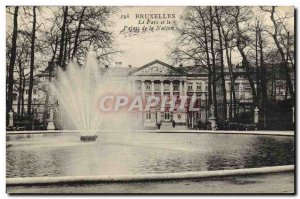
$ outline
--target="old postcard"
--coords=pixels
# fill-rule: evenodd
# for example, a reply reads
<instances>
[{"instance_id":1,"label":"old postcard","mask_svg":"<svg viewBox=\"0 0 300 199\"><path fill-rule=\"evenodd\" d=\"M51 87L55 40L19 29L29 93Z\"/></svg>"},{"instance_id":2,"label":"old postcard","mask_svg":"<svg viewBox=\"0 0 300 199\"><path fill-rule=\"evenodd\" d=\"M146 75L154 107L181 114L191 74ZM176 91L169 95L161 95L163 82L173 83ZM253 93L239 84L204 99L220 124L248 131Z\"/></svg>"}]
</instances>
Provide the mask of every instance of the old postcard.
<instances>
[{"instance_id":1,"label":"old postcard","mask_svg":"<svg viewBox=\"0 0 300 199\"><path fill-rule=\"evenodd\" d=\"M295 194L295 142L294 138L295 126L295 10L293 6L188 6L184 7L142 6L6 6L6 190L8 194L50 193L147 194L159 193L236 194Z\"/></svg>"}]
</instances>

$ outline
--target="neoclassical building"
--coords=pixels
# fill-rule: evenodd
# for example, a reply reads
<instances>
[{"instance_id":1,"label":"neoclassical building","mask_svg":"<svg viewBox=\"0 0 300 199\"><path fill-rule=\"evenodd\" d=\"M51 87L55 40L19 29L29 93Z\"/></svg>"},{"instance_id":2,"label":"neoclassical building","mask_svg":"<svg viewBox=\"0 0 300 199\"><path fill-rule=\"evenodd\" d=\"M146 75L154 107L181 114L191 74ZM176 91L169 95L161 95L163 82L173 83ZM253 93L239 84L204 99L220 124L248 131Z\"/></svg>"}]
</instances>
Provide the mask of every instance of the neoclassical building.
<instances>
[{"instance_id":1,"label":"neoclassical building","mask_svg":"<svg viewBox=\"0 0 300 199\"><path fill-rule=\"evenodd\" d=\"M208 118L207 111L207 91L207 75L196 70L196 68L189 68L189 70L183 70L183 68L176 68L158 60L156 60L133 70L128 73L128 77L132 91L136 95L141 95L143 99L147 99L148 96L155 96L162 100L163 99L167 99L166 103L159 106L152 106L149 111L137 113L137 120L145 126L156 126L157 122L163 125L167 125L173 120L179 125L185 125L189 124L193 126L199 118L204 121ZM184 104L184 107L179 107L183 96L189 96ZM189 111L189 107L193 98L193 107L199 109L199 111ZM175 108L171 108L173 99L175 103Z\"/></svg>"},{"instance_id":2,"label":"neoclassical building","mask_svg":"<svg viewBox=\"0 0 300 199\"><path fill-rule=\"evenodd\" d=\"M129 66L125 67L120 64L113 66L107 66L103 69L105 74L118 84L122 85L127 84L132 96L140 96L145 99L150 96L155 96L161 100L159 104L151 106L149 110L145 110L141 112L135 112L134 119L136 123L146 127L154 127L159 123L170 126L173 119L178 125L194 128L198 121L206 122L210 116L210 106L208 103L208 73L203 67L195 66L184 66L175 67L161 61L156 60L139 67L133 67ZM241 66L234 66L235 82L234 89L237 102L237 113L249 110L253 107L251 89L245 74L245 69ZM34 88L36 91L34 95L35 102L33 107L36 111L36 118L43 120L43 115L45 108L45 99L48 82L48 74L46 71L36 76L38 80ZM230 97L230 81L228 68L225 68L225 81L227 101L227 116L229 115ZM222 97L221 86L217 85L217 96L219 113L222 113ZM275 82L276 91L277 91L276 98L284 96L284 89L278 90L276 86L278 82ZM187 96L184 106L180 106L182 96ZM15 113L17 109L17 96L14 102ZM167 101L163 106L160 106L163 99ZM172 100L175 100L175 108L172 108ZM53 104L49 104L50 108L56 106ZM190 109L192 100L192 105L194 109Z\"/></svg>"}]
</instances>

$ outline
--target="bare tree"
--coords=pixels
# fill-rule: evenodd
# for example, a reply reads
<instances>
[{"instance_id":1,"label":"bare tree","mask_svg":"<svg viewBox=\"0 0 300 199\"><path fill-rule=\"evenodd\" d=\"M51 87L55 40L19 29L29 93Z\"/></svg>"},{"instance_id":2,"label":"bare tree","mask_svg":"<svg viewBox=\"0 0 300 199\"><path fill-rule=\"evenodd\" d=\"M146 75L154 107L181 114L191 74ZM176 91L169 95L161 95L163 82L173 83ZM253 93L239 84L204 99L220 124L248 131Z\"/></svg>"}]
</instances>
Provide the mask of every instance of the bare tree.
<instances>
[{"instance_id":1,"label":"bare tree","mask_svg":"<svg viewBox=\"0 0 300 199\"><path fill-rule=\"evenodd\" d=\"M214 14L212 10L212 7L209 7L210 19L210 42L211 42L210 46L212 61L212 77L213 81L212 82L213 100L213 104L215 108L214 111L215 111L214 115L216 116L216 120L218 121L217 102L217 98L216 85L217 78L216 80L216 62L215 58L214 43L214 27L213 23L214 19Z\"/></svg>"},{"instance_id":2,"label":"bare tree","mask_svg":"<svg viewBox=\"0 0 300 199\"><path fill-rule=\"evenodd\" d=\"M271 34L279 53L281 58L282 69L285 75L286 81L286 94L288 91L292 99L294 99L294 94L292 81L290 75L290 71L287 60L288 60L286 57L290 58L292 65L293 63L293 62L291 58L290 53L287 52L285 53L283 48L284 44L281 44L280 40L279 39L279 31L282 29L286 30L286 28L282 22L282 19L278 18L277 16L277 20L275 16L276 14L276 6L273 6L269 9L267 9L263 7L261 7L261 10L270 13L270 18L273 24L274 30L273 34L272 32ZM289 43L288 41L287 49L289 49Z\"/></svg>"},{"instance_id":3,"label":"bare tree","mask_svg":"<svg viewBox=\"0 0 300 199\"><path fill-rule=\"evenodd\" d=\"M245 67L248 80L251 88L254 106L258 106L258 103L256 91L252 77L252 71L250 66L250 62L249 62L246 54L244 51L247 45L247 38L243 33L240 27L240 23L246 20L241 15L241 8L238 6L236 6L235 12L233 16L234 16L236 29L236 45L239 52L242 57L242 62L244 67ZM244 14L250 14L245 12Z\"/></svg>"},{"instance_id":4,"label":"bare tree","mask_svg":"<svg viewBox=\"0 0 300 199\"><path fill-rule=\"evenodd\" d=\"M28 95L28 99L27 114L30 115L31 115L32 103L32 95L34 80L34 76L35 60L35 50L36 32L36 26L37 22L36 11L37 7L35 6L33 6L33 11L32 9L33 15L32 29L31 36L31 47L30 64L30 69L29 84Z\"/></svg>"},{"instance_id":5,"label":"bare tree","mask_svg":"<svg viewBox=\"0 0 300 199\"><path fill-rule=\"evenodd\" d=\"M12 111L13 97L13 93L14 75L14 70L16 58L17 41L18 29L18 14L19 6L16 6L14 10L13 24L13 28L12 41L11 40L12 45L11 48L9 65L8 72L8 83L7 102L7 111L8 113L11 109Z\"/></svg>"},{"instance_id":6,"label":"bare tree","mask_svg":"<svg viewBox=\"0 0 300 199\"><path fill-rule=\"evenodd\" d=\"M215 21L217 28L218 32L219 44L220 62L220 72L221 84L223 96L223 107L222 118L226 120L227 118L227 93L225 83L224 63L223 57L224 59L223 50L223 41L221 29L222 24L221 26L220 11L222 10L217 8L219 7L215 6L215 11L216 17L215 15L216 20Z\"/></svg>"}]
</instances>

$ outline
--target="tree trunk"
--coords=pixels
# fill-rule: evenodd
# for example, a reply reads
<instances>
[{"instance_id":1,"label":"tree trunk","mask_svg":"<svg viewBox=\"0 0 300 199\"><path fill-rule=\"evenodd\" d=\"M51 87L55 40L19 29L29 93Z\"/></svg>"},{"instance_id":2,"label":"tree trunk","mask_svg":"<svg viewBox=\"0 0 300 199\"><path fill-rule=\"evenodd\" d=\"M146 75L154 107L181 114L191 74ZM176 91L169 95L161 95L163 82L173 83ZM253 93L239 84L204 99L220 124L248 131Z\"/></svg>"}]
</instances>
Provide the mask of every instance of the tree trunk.
<instances>
[{"instance_id":1,"label":"tree trunk","mask_svg":"<svg viewBox=\"0 0 300 199\"><path fill-rule=\"evenodd\" d=\"M34 59L35 49L36 31L36 6L33 6L33 24L32 28L31 43L31 53L30 70L29 84L28 95L28 99L27 112L28 116L30 116L32 112L31 113L32 105L32 94L34 81L33 77L34 67Z\"/></svg>"},{"instance_id":2,"label":"tree trunk","mask_svg":"<svg viewBox=\"0 0 300 199\"><path fill-rule=\"evenodd\" d=\"M54 49L52 58L48 65L49 71L48 77L49 81L47 90L46 94L45 105L45 109L43 115L43 121L46 121L48 117L49 100L50 94L50 86L52 79L52 77L54 69L54 61L56 57L56 54L58 46L58 39L56 39L55 43L55 47Z\"/></svg>"},{"instance_id":3,"label":"tree trunk","mask_svg":"<svg viewBox=\"0 0 300 199\"><path fill-rule=\"evenodd\" d=\"M22 84L23 72L21 60L19 60L19 80L18 95L18 99L17 110L17 114L20 115L21 111L21 101L22 95L21 97L22 91Z\"/></svg>"},{"instance_id":4,"label":"tree trunk","mask_svg":"<svg viewBox=\"0 0 300 199\"><path fill-rule=\"evenodd\" d=\"M213 27L213 17L212 8L210 5L210 28L211 46L212 62L212 71L213 79L212 83L213 91L213 98L214 112L217 122L218 120L217 104L216 87L216 66L215 62L214 45Z\"/></svg>"},{"instance_id":5,"label":"tree trunk","mask_svg":"<svg viewBox=\"0 0 300 199\"><path fill-rule=\"evenodd\" d=\"M260 57L260 70L261 84L262 102L262 106L261 115L265 118L266 118L266 114L267 108L266 109L267 101L267 90L266 69L264 63L263 53L262 38L261 31L259 31L259 39ZM266 124L266 122L264 118L264 125Z\"/></svg>"},{"instance_id":6,"label":"tree trunk","mask_svg":"<svg viewBox=\"0 0 300 199\"><path fill-rule=\"evenodd\" d=\"M227 96L225 81L224 68L223 51L223 44L221 30L221 23L220 21L218 11L216 6L215 9L217 22L217 26L219 39L220 49L220 55L221 73L221 86L223 94L223 111L222 115L224 120L227 120Z\"/></svg>"},{"instance_id":7,"label":"tree trunk","mask_svg":"<svg viewBox=\"0 0 300 199\"><path fill-rule=\"evenodd\" d=\"M237 31L237 37L236 42L238 50L242 57L243 62L243 66L246 68L246 72L248 80L249 83L252 91L253 102L254 106L258 106L257 95L256 96L256 91L252 77L251 78L252 73L250 68L250 64L244 51L241 43L241 32L240 30L238 18L240 13L240 9L238 5L237 8L237 14L235 17L235 23Z\"/></svg>"},{"instance_id":8,"label":"tree trunk","mask_svg":"<svg viewBox=\"0 0 300 199\"><path fill-rule=\"evenodd\" d=\"M65 39L66 26L68 14L68 6L66 6L64 10L63 8L64 17L63 18L63 23L61 29L61 34L60 38L61 38L60 42L60 46L58 58L58 65L62 68L64 69L65 66L63 62L64 47Z\"/></svg>"},{"instance_id":9,"label":"tree trunk","mask_svg":"<svg viewBox=\"0 0 300 199\"><path fill-rule=\"evenodd\" d=\"M199 10L198 9L201 18L202 20L204 31L204 37L205 51L207 63L208 73L208 101L209 107L212 103L212 73L210 61L209 50L208 43L208 39L207 30L208 28L206 24L206 21L203 16L202 12Z\"/></svg>"},{"instance_id":10,"label":"tree trunk","mask_svg":"<svg viewBox=\"0 0 300 199\"><path fill-rule=\"evenodd\" d=\"M78 45L78 41L81 29L81 25L83 21L84 14L86 9L86 7L84 6L80 17L78 27L76 31L76 35L75 38L73 51L72 55L72 59L74 59L75 56L77 51Z\"/></svg>"},{"instance_id":11,"label":"tree trunk","mask_svg":"<svg viewBox=\"0 0 300 199\"><path fill-rule=\"evenodd\" d=\"M271 15L270 17L272 22L274 26L275 32L274 30L273 36L272 34L275 43L278 49L279 53L281 57L282 63L282 67L285 74L286 80L286 86L288 87L289 93L292 99L294 99L294 95L292 82L290 77L288 63L286 61L285 57L284 52L279 42L277 37L278 35L278 25L274 17L275 10L275 6L272 6Z\"/></svg>"},{"instance_id":12,"label":"tree trunk","mask_svg":"<svg viewBox=\"0 0 300 199\"><path fill-rule=\"evenodd\" d=\"M16 59L16 50L17 46L16 44L17 40L18 28L18 14L19 6L16 6L14 12L14 19L13 17L14 22L13 29L12 40L12 44L11 53L8 71L8 81L7 100L7 105L6 109L7 113L11 110L12 110L13 98L13 93L14 75L14 67Z\"/></svg>"},{"instance_id":13,"label":"tree trunk","mask_svg":"<svg viewBox=\"0 0 300 199\"><path fill-rule=\"evenodd\" d=\"M230 102L229 119L231 122L234 117L235 117L236 113L236 100L234 84L235 84L233 72L231 60L231 56L228 51L230 50L230 54L231 52L230 48L229 50L228 40L229 42L228 36L225 32L224 28L223 27L220 23L222 32L224 39L225 51L226 55L227 63L229 71L230 83ZM232 105L232 104L234 104L233 108Z\"/></svg>"},{"instance_id":14,"label":"tree trunk","mask_svg":"<svg viewBox=\"0 0 300 199\"><path fill-rule=\"evenodd\" d=\"M25 111L24 96L26 80L25 76L23 76L22 92L21 97L22 95L21 104L21 116L23 119Z\"/></svg>"},{"instance_id":15,"label":"tree trunk","mask_svg":"<svg viewBox=\"0 0 300 199\"><path fill-rule=\"evenodd\" d=\"M66 32L65 40L64 51L63 55L63 59L62 63L65 64L66 64L67 58L67 49L69 38L68 40L69 36L69 31Z\"/></svg>"},{"instance_id":16,"label":"tree trunk","mask_svg":"<svg viewBox=\"0 0 300 199\"><path fill-rule=\"evenodd\" d=\"M258 104L259 104L261 96L260 86L261 88L260 79L260 70L258 60L258 33L259 35L258 30L259 23L257 20L256 25L256 29L255 33L256 31L255 42L255 52L256 68L256 75L257 95Z\"/></svg>"}]
</instances>

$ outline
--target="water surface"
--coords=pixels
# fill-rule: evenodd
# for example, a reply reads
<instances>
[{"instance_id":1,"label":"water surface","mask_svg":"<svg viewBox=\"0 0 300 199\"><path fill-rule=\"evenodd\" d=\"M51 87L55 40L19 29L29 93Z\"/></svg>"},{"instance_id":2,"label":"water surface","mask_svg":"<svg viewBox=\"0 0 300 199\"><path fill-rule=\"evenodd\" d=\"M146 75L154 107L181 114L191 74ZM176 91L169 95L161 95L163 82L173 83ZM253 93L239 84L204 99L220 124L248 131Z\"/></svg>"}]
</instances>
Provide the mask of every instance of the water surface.
<instances>
[{"instance_id":1,"label":"water surface","mask_svg":"<svg viewBox=\"0 0 300 199\"><path fill-rule=\"evenodd\" d=\"M192 171L223 170L227 169L248 168L294 164L294 138L285 136L241 135L237 135L178 133L99 133L97 141L89 143L84 143L79 140L79 135L69 133L33 135L11 135L7 136L6 149L6 177L64 176L109 175L161 173Z\"/></svg>"}]
</instances>

